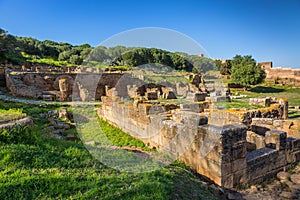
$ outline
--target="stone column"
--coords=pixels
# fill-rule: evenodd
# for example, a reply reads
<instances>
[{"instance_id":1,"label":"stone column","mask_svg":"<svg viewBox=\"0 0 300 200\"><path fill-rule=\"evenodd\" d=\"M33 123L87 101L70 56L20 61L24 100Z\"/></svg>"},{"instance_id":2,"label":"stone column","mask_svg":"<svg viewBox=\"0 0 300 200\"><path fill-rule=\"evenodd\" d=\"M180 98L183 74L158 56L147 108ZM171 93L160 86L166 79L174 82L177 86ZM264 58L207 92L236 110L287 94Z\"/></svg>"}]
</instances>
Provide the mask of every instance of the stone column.
<instances>
[{"instance_id":1,"label":"stone column","mask_svg":"<svg viewBox=\"0 0 300 200\"><path fill-rule=\"evenodd\" d=\"M68 100L69 92L69 82L67 78L62 78L60 79L59 80L60 97L60 101L66 101Z\"/></svg>"},{"instance_id":2,"label":"stone column","mask_svg":"<svg viewBox=\"0 0 300 200\"><path fill-rule=\"evenodd\" d=\"M280 98L282 99L279 99L279 105L280 103L283 107L283 114L282 118L285 119L289 118L288 117L288 100L284 98Z\"/></svg>"}]
</instances>

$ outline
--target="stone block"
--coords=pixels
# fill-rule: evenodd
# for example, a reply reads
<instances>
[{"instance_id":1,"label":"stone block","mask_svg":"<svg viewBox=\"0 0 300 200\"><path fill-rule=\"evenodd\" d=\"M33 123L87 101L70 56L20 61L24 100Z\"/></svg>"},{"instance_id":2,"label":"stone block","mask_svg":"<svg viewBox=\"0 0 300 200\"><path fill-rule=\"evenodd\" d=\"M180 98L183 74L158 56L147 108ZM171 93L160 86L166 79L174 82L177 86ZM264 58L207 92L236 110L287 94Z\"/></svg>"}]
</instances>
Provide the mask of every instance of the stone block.
<instances>
[{"instance_id":1,"label":"stone block","mask_svg":"<svg viewBox=\"0 0 300 200\"><path fill-rule=\"evenodd\" d=\"M264 137L251 131L247 131L247 135L246 139L248 143L256 144L255 145L256 149L259 149L265 147L265 141Z\"/></svg>"},{"instance_id":2,"label":"stone block","mask_svg":"<svg viewBox=\"0 0 300 200\"><path fill-rule=\"evenodd\" d=\"M242 158L240 159L234 160L231 164L232 168L231 166L232 172L236 172L247 168L247 164L246 159Z\"/></svg>"},{"instance_id":3,"label":"stone block","mask_svg":"<svg viewBox=\"0 0 300 200\"><path fill-rule=\"evenodd\" d=\"M281 131L277 130L273 130L271 131L267 131L265 137L265 141L267 146L273 147L275 144L276 149L279 150L285 149L286 145L286 136L287 136L286 132Z\"/></svg>"},{"instance_id":4,"label":"stone block","mask_svg":"<svg viewBox=\"0 0 300 200\"><path fill-rule=\"evenodd\" d=\"M232 159L235 160L242 158L246 158L247 151L246 148L246 142L240 142L242 143L237 143L233 145L232 150Z\"/></svg>"},{"instance_id":5,"label":"stone block","mask_svg":"<svg viewBox=\"0 0 300 200\"><path fill-rule=\"evenodd\" d=\"M231 145L240 141L246 141L246 127L239 125L224 125L221 133L222 137L222 145L225 146L233 146Z\"/></svg>"},{"instance_id":6,"label":"stone block","mask_svg":"<svg viewBox=\"0 0 300 200\"><path fill-rule=\"evenodd\" d=\"M207 96L207 93L206 92L202 92L200 93L195 93L194 101L204 101Z\"/></svg>"},{"instance_id":7,"label":"stone block","mask_svg":"<svg viewBox=\"0 0 300 200\"><path fill-rule=\"evenodd\" d=\"M234 186L234 178L233 174L228 174L230 175L226 175L222 176L222 181L221 186L225 187L226 188L233 188Z\"/></svg>"}]
</instances>

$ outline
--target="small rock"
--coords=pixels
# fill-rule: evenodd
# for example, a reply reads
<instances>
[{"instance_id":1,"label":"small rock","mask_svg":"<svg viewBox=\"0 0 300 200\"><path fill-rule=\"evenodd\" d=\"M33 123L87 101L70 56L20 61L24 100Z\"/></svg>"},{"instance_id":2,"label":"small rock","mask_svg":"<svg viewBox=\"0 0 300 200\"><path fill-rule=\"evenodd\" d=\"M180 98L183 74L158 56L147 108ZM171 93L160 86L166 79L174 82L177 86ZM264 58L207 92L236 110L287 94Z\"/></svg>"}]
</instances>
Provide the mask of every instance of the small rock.
<instances>
[{"instance_id":1,"label":"small rock","mask_svg":"<svg viewBox=\"0 0 300 200\"><path fill-rule=\"evenodd\" d=\"M296 184L300 184L300 174L292 174L291 177L291 181Z\"/></svg>"},{"instance_id":2,"label":"small rock","mask_svg":"<svg viewBox=\"0 0 300 200\"><path fill-rule=\"evenodd\" d=\"M272 191L276 191L280 190L280 186L281 188L280 184L272 183L271 183L267 185L268 190ZM280 183L279 180L278 182Z\"/></svg>"},{"instance_id":3,"label":"small rock","mask_svg":"<svg viewBox=\"0 0 300 200\"><path fill-rule=\"evenodd\" d=\"M63 136L59 135L56 135L55 138L58 139L63 139Z\"/></svg>"},{"instance_id":4,"label":"small rock","mask_svg":"<svg viewBox=\"0 0 300 200\"><path fill-rule=\"evenodd\" d=\"M298 184L296 184L290 181L286 181L285 183L287 184L291 192L293 192L298 193L296 192L300 191L300 185Z\"/></svg>"},{"instance_id":5,"label":"small rock","mask_svg":"<svg viewBox=\"0 0 300 200\"><path fill-rule=\"evenodd\" d=\"M297 195L296 194L291 192L283 191L282 193L281 191L280 197L286 198L289 199L297 199Z\"/></svg>"},{"instance_id":6,"label":"small rock","mask_svg":"<svg viewBox=\"0 0 300 200\"><path fill-rule=\"evenodd\" d=\"M59 109L58 116L58 117L66 120L71 120L71 114L65 109L61 109L60 111Z\"/></svg>"},{"instance_id":7,"label":"small rock","mask_svg":"<svg viewBox=\"0 0 300 200\"><path fill-rule=\"evenodd\" d=\"M52 133L53 134L59 134L64 132L66 130L62 129L55 129L57 130L53 130Z\"/></svg>"},{"instance_id":8,"label":"small rock","mask_svg":"<svg viewBox=\"0 0 300 200\"><path fill-rule=\"evenodd\" d=\"M257 191L257 187L255 185L251 185L250 188L252 191Z\"/></svg>"},{"instance_id":9,"label":"small rock","mask_svg":"<svg viewBox=\"0 0 300 200\"><path fill-rule=\"evenodd\" d=\"M48 116L52 116L57 115L58 111L56 110L52 110L48 112Z\"/></svg>"},{"instance_id":10,"label":"small rock","mask_svg":"<svg viewBox=\"0 0 300 200\"><path fill-rule=\"evenodd\" d=\"M52 131L56 128L53 126L49 126L47 127L46 127L42 130L48 131Z\"/></svg>"},{"instance_id":11,"label":"small rock","mask_svg":"<svg viewBox=\"0 0 300 200\"><path fill-rule=\"evenodd\" d=\"M50 124L54 125L56 123L54 119L53 118L49 118L51 119L48 119L50 123Z\"/></svg>"},{"instance_id":12,"label":"small rock","mask_svg":"<svg viewBox=\"0 0 300 200\"><path fill-rule=\"evenodd\" d=\"M63 122L56 122L58 123L54 124L54 127L60 129L68 129L71 127L69 125Z\"/></svg>"},{"instance_id":13,"label":"small rock","mask_svg":"<svg viewBox=\"0 0 300 200\"><path fill-rule=\"evenodd\" d=\"M87 145L93 145L91 146L95 145L95 141L89 141L84 143Z\"/></svg>"},{"instance_id":14,"label":"small rock","mask_svg":"<svg viewBox=\"0 0 300 200\"><path fill-rule=\"evenodd\" d=\"M227 195L227 199L232 200L242 200L243 198L241 194L239 193L228 193Z\"/></svg>"},{"instance_id":15,"label":"small rock","mask_svg":"<svg viewBox=\"0 0 300 200\"><path fill-rule=\"evenodd\" d=\"M73 134L69 134L66 136L66 140L75 140L76 138Z\"/></svg>"},{"instance_id":16,"label":"small rock","mask_svg":"<svg viewBox=\"0 0 300 200\"><path fill-rule=\"evenodd\" d=\"M298 172L300 172L300 164L298 164L293 171Z\"/></svg>"},{"instance_id":17,"label":"small rock","mask_svg":"<svg viewBox=\"0 0 300 200\"><path fill-rule=\"evenodd\" d=\"M287 181L289 176L291 175L287 172L282 172L284 171L277 173L277 178L281 181Z\"/></svg>"}]
</instances>

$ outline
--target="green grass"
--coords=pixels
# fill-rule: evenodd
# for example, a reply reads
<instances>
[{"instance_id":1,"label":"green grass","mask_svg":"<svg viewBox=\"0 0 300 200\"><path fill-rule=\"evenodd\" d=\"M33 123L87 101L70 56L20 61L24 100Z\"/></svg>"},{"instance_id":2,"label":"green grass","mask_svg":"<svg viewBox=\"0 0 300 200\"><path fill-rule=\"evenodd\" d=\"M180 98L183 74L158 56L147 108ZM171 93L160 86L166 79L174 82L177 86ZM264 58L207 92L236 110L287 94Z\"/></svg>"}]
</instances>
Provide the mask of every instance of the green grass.
<instances>
[{"instance_id":1,"label":"green grass","mask_svg":"<svg viewBox=\"0 0 300 200\"><path fill-rule=\"evenodd\" d=\"M37 58L35 56L24 53L26 52L21 52L22 55L24 59L28 62L30 62L44 64L56 66L69 66L67 67L73 66L77 66L74 64L72 64L66 61L59 61L52 58L51 57Z\"/></svg>"},{"instance_id":2,"label":"green grass","mask_svg":"<svg viewBox=\"0 0 300 200\"><path fill-rule=\"evenodd\" d=\"M300 118L300 111L291 110L290 109L288 113L289 119L293 119Z\"/></svg>"},{"instance_id":3,"label":"green grass","mask_svg":"<svg viewBox=\"0 0 300 200\"><path fill-rule=\"evenodd\" d=\"M127 146L139 147L143 150L146 151L150 151L150 149L148 147L147 148L143 142L139 140L134 138L127 133L125 133L119 128L111 125L105 121L100 118L99 119L99 124L101 128L105 135L109 138L112 143L113 144L120 147Z\"/></svg>"},{"instance_id":4,"label":"green grass","mask_svg":"<svg viewBox=\"0 0 300 200\"><path fill-rule=\"evenodd\" d=\"M34 117L36 125L29 134L37 136L26 140L14 142L2 142L0 146L0 199L216 199L207 187L201 184L198 177L187 167L182 164L177 162L159 170L146 173L133 173L121 172L111 168L103 164L93 157L82 144L80 140L74 142L42 137L43 132L42 128L48 125L47 119L39 117L39 113L42 113L59 108L54 106L50 107L33 106L17 103L13 103L1 102L0 109L18 108L23 107L23 112ZM114 141L116 145L143 145L130 139L130 136L122 132L118 129L100 120L100 125L104 128L106 133Z\"/></svg>"},{"instance_id":5,"label":"green grass","mask_svg":"<svg viewBox=\"0 0 300 200\"><path fill-rule=\"evenodd\" d=\"M254 109L262 108L265 106L257 105L249 105L249 100L247 99L232 99L232 101L230 102L225 102L226 107L227 109L234 108L245 108L249 110Z\"/></svg>"},{"instance_id":6,"label":"green grass","mask_svg":"<svg viewBox=\"0 0 300 200\"><path fill-rule=\"evenodd\" d=\"M7 110L3 109L0 109L0 123L8 122L9 121L22 118L26 116L26 114L22 113L22 109L11 109L11 108Z\"/></svg>"},{"instance_id":7,"label":"green grass","mask_svg":"<svg viewBox=\"0 0 300 200\"><path fill-rule=\"evenodd\" d=\"M300 88L295 88L287 86L268 86L260 85L254 87L248 91L238 91L239 93L240 94L247 95L248 98L263 97L272 97L283 98L287 98L290 106L299 106L300 104ZM237 90L233 89L231 89L231 90L234 94Z\"/></svg>"}]
</instances>

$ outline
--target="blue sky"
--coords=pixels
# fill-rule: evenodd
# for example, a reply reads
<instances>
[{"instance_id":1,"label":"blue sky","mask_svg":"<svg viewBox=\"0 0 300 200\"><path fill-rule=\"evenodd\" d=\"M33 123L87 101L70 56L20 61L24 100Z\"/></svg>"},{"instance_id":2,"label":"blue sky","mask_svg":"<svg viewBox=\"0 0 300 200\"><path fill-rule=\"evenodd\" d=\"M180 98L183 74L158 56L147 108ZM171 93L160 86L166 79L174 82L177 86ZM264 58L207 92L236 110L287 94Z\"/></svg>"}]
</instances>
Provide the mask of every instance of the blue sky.
<instances>
[{"instance_id":1,"label":"blue sky","mask_svg":"<svg viewBox=\"0 0 300 200\"><path fill-rule=\"evenodd\" d=\"M7 0L0 0L0 27L14 35L31 37L43 40L47 39L74 44L88 43L95 46L114 35L127 30L144 27L159 27L176 30L192 38L204 47L211 57L225 59L231 58L237 54L246 55L251 55L258 61L273 61L274 66L300 68L300 0L294 0L238 0L184 1L152 0L138 1L130 0L124 1L108 0L88 1L70 0L29 0L25 1Z\"/></svg>"}]
</instances>

